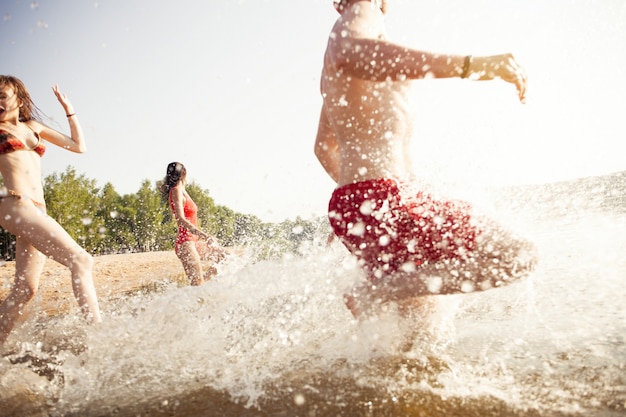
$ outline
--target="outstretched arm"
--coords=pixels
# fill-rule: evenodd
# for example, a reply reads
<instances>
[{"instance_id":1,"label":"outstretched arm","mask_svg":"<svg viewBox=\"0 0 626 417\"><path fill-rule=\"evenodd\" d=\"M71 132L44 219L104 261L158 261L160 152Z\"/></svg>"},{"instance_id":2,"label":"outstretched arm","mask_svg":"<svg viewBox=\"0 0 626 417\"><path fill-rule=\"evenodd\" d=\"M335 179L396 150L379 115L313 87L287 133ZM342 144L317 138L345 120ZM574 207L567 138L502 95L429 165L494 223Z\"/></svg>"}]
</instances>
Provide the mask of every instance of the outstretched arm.
<instances>
[{"instance_id":1,"label":"outstretched arm","mask_svg":"<svg viewBox=\"0 0 626 417\"><path fill-rule=\"evenodd\" d=\"M335 182L337 182L339 177L339 161L340 157L339 153L339 149L334 132L326 114L324 106L322 108L318 128L314 151L316 156L324 169Z\"/></svg>"},{"instance_id":2,"label":"outstretched arm","mask_svg":"<svg viewBox=\"0 0 626 417\"><path fill-rule=\"evenodd\" d=\"M520 100L524 102L526 89L526 77L524 71L511 54L477 57L470 57L459 55L439 54L412 49L389 42L385 40L363 37L341 36L331 37L328 50L334 66L345 74L353 76L357 78L376 81L430 78L443 78L460 77L476 80L491 80L499 78L516 86Z\"/></svg>"},{"instance_id":3,"label":"outstretched arm","mask_svg":"<svg viewBox=\"0 0 626 417\"><path fill-rule=\"evenodd\" d=\"M60 91L58 85L55 85L52 89L58 100L64 109L70 128L71 136L68 136L60 132L45 125L40 124L39 134L48 141L67 150L78 153L82 153L86 151L86 145L82 129L79 123L78 118L71 103L65 94Z\"/></svg>"}]
</instances>

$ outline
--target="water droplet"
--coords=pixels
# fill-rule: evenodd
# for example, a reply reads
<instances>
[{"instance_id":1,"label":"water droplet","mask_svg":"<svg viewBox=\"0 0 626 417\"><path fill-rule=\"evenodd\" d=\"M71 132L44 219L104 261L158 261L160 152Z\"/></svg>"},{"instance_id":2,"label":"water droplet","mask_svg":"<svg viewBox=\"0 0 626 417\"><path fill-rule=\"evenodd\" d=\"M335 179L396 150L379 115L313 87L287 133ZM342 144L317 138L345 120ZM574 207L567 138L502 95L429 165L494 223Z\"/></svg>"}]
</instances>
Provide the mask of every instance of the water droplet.
<instances>
[{"instance_id":1,"label":"water droplet","mask_svg":"<svg viewBox=\"0 0 626 417\"><path fill-rule=\"evenodd\" d=\"M474 291L475 289L474 283L466 280L467 281L463 281L461 285L461 291L465 293L469 293Z\"/></svg>"},{"instance_id":2,"label":"water droplet","mask_svg":"<svg viewBox=\"0 0 626 417\"><path fill-rule=\"evenodd\" d=\"M305 397L301 394L296 394L294 397L294 403L299 406L304 405L305 401Z\"/></svg>"},{"instance_id":3,"label":"water droplet","mask_svg":"<svg viewBox=\"0 0 626 417\"><path fill-rule=\"evenodd\" d=\"M416 268L414 262L409 261L407 262L406 262L401 265L401 269L402 271L407 273L411 273L416 271Z\"/></svg>"},{"instance_id":4,"label":"water droplet","mask_svg":"<svg viewBox=\"0 0 626 417\"><path fill-rule=\"evenodd\" d=\"M441 277L430 277L426 279L426 284L429 292L435 294L440 292L443 284L443 281Z\"/></svg>"},{"instance_id":5,"label":"water droplet","mask_svg":"<svg viewBox=\"0 0 626 417\"><path fill-rule=\"evenodd\" d=\"M352 225L352 227L349 226L348 231L348 235L361 236L363 236L365 232L365 226L363 222L359 222L357 223Z\"/></svg>"},{"instance_id":6,"label":"water droplet","mask_svg":"<svg viewBox=\"0 0 626 417\"><path fill-rule=\"evenodd\" d=\"M370 200L365 200L361 205L359 209L360 213L364 215L371 215L372 212L375 207L375 203L374 202Z\"/></svg>"}]
</instances>

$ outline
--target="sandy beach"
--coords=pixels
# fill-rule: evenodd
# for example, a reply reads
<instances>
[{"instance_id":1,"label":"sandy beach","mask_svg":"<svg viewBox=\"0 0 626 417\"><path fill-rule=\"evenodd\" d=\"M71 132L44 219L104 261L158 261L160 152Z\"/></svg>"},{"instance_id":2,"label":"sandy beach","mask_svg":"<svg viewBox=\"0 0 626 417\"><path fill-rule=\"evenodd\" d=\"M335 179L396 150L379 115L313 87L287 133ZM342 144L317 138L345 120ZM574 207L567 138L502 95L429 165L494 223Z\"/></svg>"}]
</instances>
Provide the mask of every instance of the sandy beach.
<instances>
[{"instance_id":1,"label":"sandy beach","mask_svg":"<svg viewBox=\"0 0 626 417\"><path fill-rule=\"evenodd\" d=\"M103 300L152 286L167 279L185 281L184 271L180 262L173 251L152 252L107 255L94 257L94 279L99 299ZM37 296L41 301L41 308L49 315L64 313L77 306L72 290L69 269L48 258L44 267ZM0 266L0 301L5 298L14 280L15 268L15 261L6 262Z\"/></svg>"}]
</instances>

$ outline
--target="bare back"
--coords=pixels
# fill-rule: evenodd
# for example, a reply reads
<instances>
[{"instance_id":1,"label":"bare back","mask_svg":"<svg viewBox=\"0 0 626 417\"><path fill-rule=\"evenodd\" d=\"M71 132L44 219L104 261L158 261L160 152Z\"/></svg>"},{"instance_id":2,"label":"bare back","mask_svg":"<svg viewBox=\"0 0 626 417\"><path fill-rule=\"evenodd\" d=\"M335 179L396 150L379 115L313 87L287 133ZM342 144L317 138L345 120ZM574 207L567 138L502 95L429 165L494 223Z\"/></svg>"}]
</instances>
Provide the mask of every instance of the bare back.
<instances>
[{"instance_id":1,"label":"bare back","mask_svg":"<svg viewBox=\"0 0 626 417\"><path fill-rule=\"evenodd\" d=\"M342 49L350 46L350 38L384 38L383 14L379 11L366 8L359 13L346 13L335 25L330 36L325 56L321 80L321 90L325 115L332 127L339 150L341 162L338 177L338 186L368 179L385 177L398 178L405 178L411 175L411 166L408 154L408 145L412 132L412 117L409 97L410 81L371 81L357 78L349 74L349 70L337 68L334 63L338 54L342 54Z\"/></svg>"}]
</instances>

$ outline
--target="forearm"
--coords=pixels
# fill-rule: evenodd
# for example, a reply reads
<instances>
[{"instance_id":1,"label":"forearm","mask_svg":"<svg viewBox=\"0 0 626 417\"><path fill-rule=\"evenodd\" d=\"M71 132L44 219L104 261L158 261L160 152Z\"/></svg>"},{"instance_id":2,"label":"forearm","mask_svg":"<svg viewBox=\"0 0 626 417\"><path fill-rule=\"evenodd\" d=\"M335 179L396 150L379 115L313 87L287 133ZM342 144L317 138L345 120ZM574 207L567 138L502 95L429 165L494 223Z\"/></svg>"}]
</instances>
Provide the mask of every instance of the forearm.
<instances>
[{"instance_id":1,"label":"forearm","mask_svg":"<svg viewBox=\"0 0 626 417\"><path fill-rule=\"evenodd\" d=\"M67 96L60 91L58 85L54 85L52 89L59 102L63 108L69 124L71 137L61 134L62 137L57 137L55 143L73 152L82 153L86 151L86 146L83 132L74 108Z\"/></svg>"},{"instance_id":2,"label":"forearm","mask_svg":"<svg viewBox=\"0 0 626 417\"><path fill-rule=\"evenodd\" d=\"M181 226L189 232L203 239L208 239L212 237L207 233L203 231L198 227L185 218L179 218L178 221L179 226Z\"/></svg>"},{"instance_id":3,"label":"forearm","mask_svg":"<svg viewBox=\"0 0 626 417\"><path fill-rule=\"evenodd\" d=\"M67 113L68 117L68 121L70 129L70 139L75 145L71 150L78 153L82 153L87 150L84 135L80 124L78 118L76 114L72 112L73 113Z\"/></svg>"},{"instance_id":4,"label":"forearm","mask_svg":"<svg viewBox=\"0 0 626 417\"><path fill-rule=\"evenodd\" d=\"M501 78L510 81L510 77L506 77L512 72L506 69L509 64L508 60L513 60L512 54L502 54L504 55L484 56L468 56L469 62L468 69L466 77L475 80L492 80L496 78Z\"/></svg>"}]
</instances>

